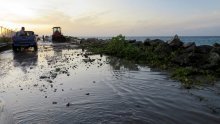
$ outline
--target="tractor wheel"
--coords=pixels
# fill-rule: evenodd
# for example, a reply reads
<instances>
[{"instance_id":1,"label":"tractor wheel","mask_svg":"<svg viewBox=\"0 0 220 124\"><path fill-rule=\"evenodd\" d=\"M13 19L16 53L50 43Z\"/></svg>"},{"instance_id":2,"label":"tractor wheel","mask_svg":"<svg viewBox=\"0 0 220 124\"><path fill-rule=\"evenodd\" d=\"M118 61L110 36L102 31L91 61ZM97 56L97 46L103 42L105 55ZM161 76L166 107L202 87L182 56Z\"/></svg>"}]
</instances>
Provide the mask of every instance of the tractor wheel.
<instances>
[{"instance_id":1,"label":"tractor wheel","mask_svg":"<svg viewBox=\"0 0 220 124\"><path fill-rule=\"evenodd\" d=\"M36 44L34 47L34 51L38 51L38 46Z\"/></svg>"},{"instance_id":2,"label":"tractor wheel","mask_svg":"<svg viewBox=\"0 0 220 124\"><path fill-rule=\"evenodd\" d=\"M13 45L12 44L12 48L14 52L17 52L17 47Z\"/></svg>"},{"instance_id":3,"label":"tractor wheel","mask_svg":"<svg viewBox=\"0 0 220 124\"><path fill-rule=\"evenodd\" d=\"M62 42L66 42L67 41L65 37L60 38L62 39Z\"/></svg>"}]
</instances>

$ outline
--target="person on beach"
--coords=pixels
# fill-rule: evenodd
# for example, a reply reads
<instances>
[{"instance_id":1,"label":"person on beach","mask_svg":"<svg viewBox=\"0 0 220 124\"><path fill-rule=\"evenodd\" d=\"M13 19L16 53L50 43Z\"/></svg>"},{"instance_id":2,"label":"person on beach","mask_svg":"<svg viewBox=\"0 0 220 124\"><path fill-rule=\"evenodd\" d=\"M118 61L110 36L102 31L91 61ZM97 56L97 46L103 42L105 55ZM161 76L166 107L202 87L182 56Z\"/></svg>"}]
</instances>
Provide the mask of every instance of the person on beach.
<instances>
[{"instance_id":1,"label":"person on beach","mask_svg":"<svg viewBox=\"0 0 220 124\"><path fill-rule=\"evenodd\" d=\"M25 36L26 35L25 30L25 28L23 26L20 31L18 33L19 36Z\"/></svg>"},{"instance_id":2,"label":"person on beach","mask_svg":"<svg viewBox=\"0 0 220 124\"><path fill-rule=\"evenodd\" d=\"M44 42L45 40L45 36L43 34L42 38Z\"/></svg>"}]
</instances>

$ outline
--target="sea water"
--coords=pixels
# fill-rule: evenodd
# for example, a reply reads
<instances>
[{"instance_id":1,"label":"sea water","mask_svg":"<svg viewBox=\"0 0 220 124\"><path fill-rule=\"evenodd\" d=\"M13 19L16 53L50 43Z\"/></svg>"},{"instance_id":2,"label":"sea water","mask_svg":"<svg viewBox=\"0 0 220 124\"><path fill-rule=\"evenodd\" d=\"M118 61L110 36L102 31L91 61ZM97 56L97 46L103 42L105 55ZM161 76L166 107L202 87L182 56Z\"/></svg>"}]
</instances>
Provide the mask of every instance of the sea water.
<instances>
[{"instance_id":1,"label":"sea water","mask_svg":"<svg viewBox=\"0 0 220 124\"><path fill-rule=\"evenodd\" d=\"M178 37L182 40L180 41L187 42L195 42L197 46L198 45L213 45L215 43L220 43L220 36L180 36ZM169 41L173 39L173 36L126 36L127 41L128 40L133 40L140 41L144 42L147 39L152 39L150 40L156 39L160 39L166 42L167 41ZM110 37L96 37L96 38L105 40L106 39L110 39L113 37L108 36ZM88 37L80 37L83 38L90 38Z\"/></svg>"}]
</instances>

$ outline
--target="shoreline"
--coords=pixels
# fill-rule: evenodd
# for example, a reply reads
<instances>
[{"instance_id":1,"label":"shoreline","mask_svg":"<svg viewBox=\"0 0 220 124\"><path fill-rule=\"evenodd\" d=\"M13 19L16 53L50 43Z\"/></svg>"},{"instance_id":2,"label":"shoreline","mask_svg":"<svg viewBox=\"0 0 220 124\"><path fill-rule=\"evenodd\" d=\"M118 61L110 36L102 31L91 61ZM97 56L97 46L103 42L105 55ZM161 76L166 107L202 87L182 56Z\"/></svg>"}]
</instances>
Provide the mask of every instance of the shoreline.
<instances>
[{"instance_id":1,"label":"shoreline","mask_svg":"<svg viewBox=\"0 0 220 124\"><path fill-rule=\"evenodd\" d=\"M87 49L91 52L97 54L104 54L121 58L127 59L139 63L148 65L153 68L158 68L162 70L166 70L167 72L171 73L171 78L176 79L174 80L179 80L186 89L190 89L197 85L209 84L214 85L215 82L219 80L220 74L220 44L216 43L212 45L196 45L195 42L190 42L186 43L182 42L180 38L176 35L171 41L166 42L162 40L158 39L153 40L147 39L143 42L139 42L135 40L126 40L124 36L120 35L108 40L99 39L95 38L81 39L80 42L80 48Z\"/></svg>"}]
</instances>

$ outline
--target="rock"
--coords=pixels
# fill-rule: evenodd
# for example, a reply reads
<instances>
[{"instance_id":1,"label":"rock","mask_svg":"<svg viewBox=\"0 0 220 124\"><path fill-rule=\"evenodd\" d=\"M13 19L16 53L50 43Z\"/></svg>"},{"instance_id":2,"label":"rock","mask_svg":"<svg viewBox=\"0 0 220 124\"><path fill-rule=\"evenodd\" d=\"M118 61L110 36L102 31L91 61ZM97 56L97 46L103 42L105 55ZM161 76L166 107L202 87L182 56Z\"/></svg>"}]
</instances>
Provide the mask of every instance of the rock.
<instances>
[{"instance_id":1,"label":"rock","mask_svg":"<svg viewBox=\"0 0 220 124\"><path fill-rule=\"evenodd\" d=\"M82 60L86 63L90 62L91 63L95 61L95 59L93 59L87 58L89 59L84 59Z\"/></svg>"},{"instance_id":2,"label":"rock","mask_svg":"<svg viewBox=\"0 0 220 124\"><path fill-rule=\"evenodd\" d=\"M150 39L146 39L144 42L144 46L150 46Z\"/></svg>"},{"instance_id":3,"label":"rock","mask_svg":"<svg viewBox=\"0 0 220 124\"><path fill-rule=\"evenodd\" d=\"M190 53L192 54L189 54L189 58L190 62L189 60L190 65L192 65L192 66L200 68L207 63L208 63L209 54L194 53Z\"/></svg>"},{"instance_id":4,"label":"rock","mask_svg":"<svg viewBox=\"0 0 220 124\"><path fill-rule=\"evenodd\" d=\"M209 58L208 61L209 63L204 65L202 68L204 69L208 69L215 70L219 68L220 66L220 55L218 53L212 52L209 54Z\"/></svg>"},{"instance_id":5,"label":"rock","mask_svg":"<svg viewBox=\"0 0 220 124\"><path fill-rule=\"evenodd\" d=\"M40 79L50 78L49 77L45 76L40 76Z\"/></svg>"},{"instance_id":6,"label":"rock","mask_svg":"<svg viewBox=\"0 0 220 124\"><path fill-rule=\"evenodd\" d=\"M159 46L157 45L165 43L163 40L157 39L152 40L148 39L147 38L144 42L144 46Z\"/></svg>"},{"instance_id":7,"label":"rock","mask_svg":"<svg viewBox=\"0 0 220 124\"><path fill-rule=\"evenodd\" d=\"M128 40L128 43L135 43L137 41L135 40Z\"/></svg>"},{"instance_id":8,"label":"rock","mask_svg":"<svg viewBox=\"0 0 220 124\"><path fill-rule=\"evenodd\" d=\"M213 47L220 47L220 44L219 43L215 43L214 42Z\"/></svg>"},{"instance_id":9,"label":"rock","mask_svg":"<svg viewBox=\"0 0 220 124\"><path fill-rule=\"evenodd\" d=\"M52 102L52 104L57 104L57 102Z\"/></svg>"},{"instance_id":10,"label":"rock","mask_svg":"<svg viewBox=\"0 0 220 124\"><path fill-rule=\"evenodd\" d=\"M169 44L169 45L175 48L178 48L183 46L183 42L179 39L178 35L175 35L173 39L167 43Z\"/></svg>"},{"instance_id":11,"label":"rock","mask_svg":"<svg viewBox=\"0 0 220 124\"><path fill-rule=\"evenodd\" d=\"M220 63L220 55L218 53L213 52L209 54L211 55L210 56L209 59L210 63L215 64L215 65L220 64L219 61Z\"/></svg>"},{"instance_id":12,"label":"rock","mask_svg":"<svg viewBox=\"0 0 220 124\"><path fill-rule=\"evenodd\" d=\"M66 106L69 107L70 105L70 103L67 103Z\"/></svg>"},{"instance_id":13,"label":"rock","mask_svg":"<svg viewBox=\"0 0 220 124\"><path fill-rule=\"evenodd\" d=\"M162 40L158 39L153 39L155 40L151 40L150 43L151 46L157 46L161 44L162 44L166 43Z\"/></svg>"},{"instance_id":14,"label":"rock","mask_svg":"<svg viewBox=\"0 0 220 124\"><path fill-rule=\"evenodd\" d=\"M57 77L57 73L52 73L51 76L52 79L55 79Z\"/></svg>"},{"instance_id":15,"label":"rock","mask_svg":"<svg viewBox=\"0 0 220 124\"><path fill-rule=\"evenodd\" d=\"M86 54L83 55L85 56L83 57L88 58L88 55Z\"/></svg>"},{"instance_id":16,"label":"rock","mask_svg":"<svg viewBox=\"0 0 220 124\"><path fill-rule=\"evenodd\" d=\"M90 95L90 93L86 93L85 95Z\"/></svg>"},{"instance_id":17,"label":"rock","mask_svg":"<svg viewBox=\"0 0 220 124\"><path fill-rule=\"evenodd\" d=\"M57 69L54 71L58 72L62 69L58 68L55 68Z\"/></svg>"},{"instance_id":18,"label":"rock","mask_svg":"<svg viewBox=\"0 0 220 124\"><path fill-rule=\"evenodd\" d=\"M170 55L172 51L172 47L170 47L167 43L163 42L163 43L158 44L158 47L157 45L154 51L158 56L158 57L162 59L169 56Z\"/></svg>"},{"instance_id":19,"label":"rock","mask_svg":"<svg viewBox=\"0 0 220 124\"><path fill-rule=\"evenodd\" d=\"M172 60L173 63L181 66L191 66L200 68L201 67L205 64L208 63L209 54L193 53L194 52L190 53L181 53L180 55L176 55Z\"/></svg>"},{"instance_id":20,"label":"rock","mask_svg":"<svg viewBox=\"0 0 220 124\"><path fill-rule=\"evenodd\" d=\"M194 52L196 48L196 45L190 45L192 46L184 47L186 48L182 51L185 53L187 53Z\"/></svg>"},{"instance_id":21,"label":"rock","mask_svg":"<svg viewBox=\"0 0 220 124\"><path fill-rule=\"evenodd\" d=\"M140 47L143 43L140 41L138 41L134 43L132 44L138 47Z\"/></svg>"},{"instance_id":22,"label":"rock","mask_svg":"<svg viewBox=\"0 0 220 124\"><path fill-rule=\"evenodd\" d=\"M200 45L202 46L197 46L195 52L198 53L207 54L211 51L213 47L208 45Z\"/></svg>"},{"instance_id":23,"label":"rock","mask_svg":"<svg viewBox=\"0 0 220 124\"><path fill-rule=\"evenodd\" d=\"M188 54L185 53L185 54L178 55L173 58L172 61L174 63L181 66L185 66L190 65L190 62Z\"/></svg>"},{"instance_id":24,"label":"rock","mask_svg":"<svg viewBox=\"0 0 220 124\"><path fill-rule=\"evenodd\" d=\"M52 83L54 82L51 80L47 80L47 82Z\"/></svg>"},{"instance_id":25,"label":"rock","mask_svg":"<svg viewBox=\"0 0 220 124\"><path fill-rule=\"evenodd\" d=\"M220 54L220 47L213 47L211 51L209 52L214 52Z\"/></svg>"},{"instance_id":26,"label":"rock","mask_svg":"<svg viewBox=\"0 0 220 124\"><path fill-rule=\"evenodd\" d=\"M188 48L194 46L196 46L195 42L187 42L183 44L184 49L185 48Z\"/></svg>"}]
</instances>

